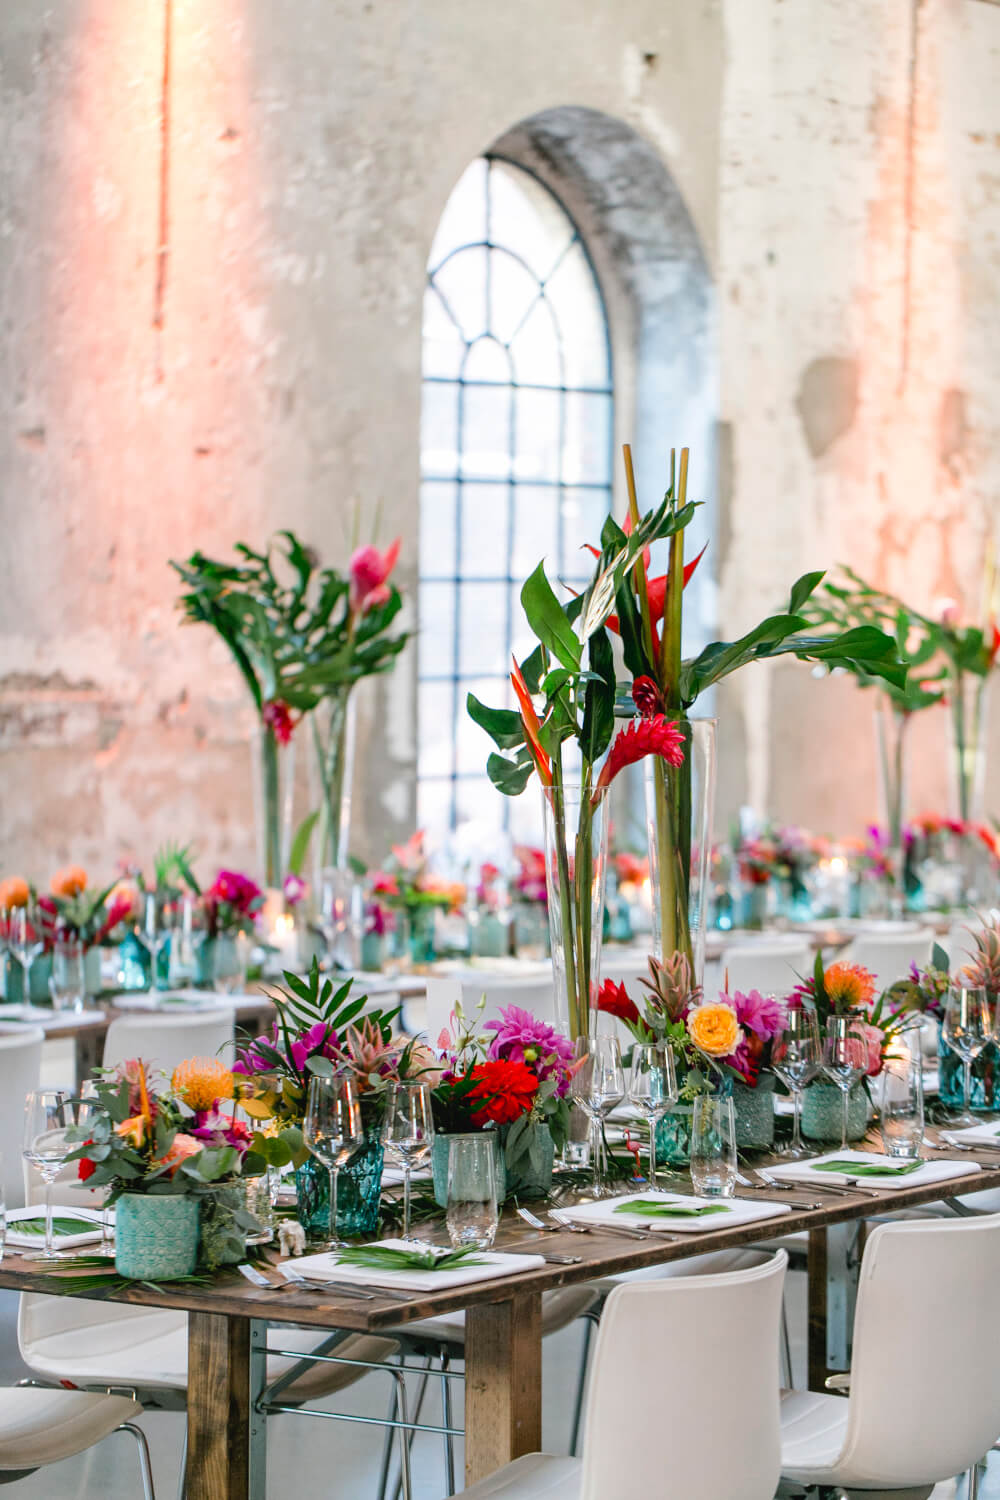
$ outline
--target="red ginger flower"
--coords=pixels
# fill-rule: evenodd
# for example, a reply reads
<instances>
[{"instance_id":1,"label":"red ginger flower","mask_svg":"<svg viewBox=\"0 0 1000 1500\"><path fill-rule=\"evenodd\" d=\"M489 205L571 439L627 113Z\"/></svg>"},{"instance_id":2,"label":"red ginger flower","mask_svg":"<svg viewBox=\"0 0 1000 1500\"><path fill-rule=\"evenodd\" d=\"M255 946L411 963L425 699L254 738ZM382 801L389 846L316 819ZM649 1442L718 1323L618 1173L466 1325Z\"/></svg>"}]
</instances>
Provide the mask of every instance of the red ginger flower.
<instances>
[{"instance_id":1,"label":"red ginger flower","mask_svg":"<svg viewBox=\"0 0 1000 1500\"><path fill-rule=\"evenodd\" d=\"M634 680L631 694L636 708L643 719L651 718L664 712L665 705L660 689L653 679L646 675L641 675Z\"/></svg>"},{"instance_id":2,"label":"red ginger flower","mask_svg":"<svg viewBox=\"0 0 1000 1500\"><path fill-rule=\"evenodd\" d=\"M295 723L288 704L281 700L271 700L264 705L262 712L263 723L270 727L278 743L284 745L290 742L295 727Z\"/></svg>"},{"instance_id":3,"label":"red ginger flower","mask_svg":"<svg viewBox=\"0 0 1000 1500\"><path fill-rule=\"evenodd\" d=\"M683 736L676 723L668 720L662 714L655 717L635 721L619 732L612 746L600 775L592 800L596 801L597 796L603 788L608 787L622 769L650 755L659 755L676 768L683 764Z\"/></svg>"},{"instance_id":4,"label":"red ginger flower","mask_svg":"<svg viewBox=\"0 0 1000 1500\"><path fill-rule=\"evenodd\" d=\"M481 1127L490 1123L509 1124L531 1110L540 1083L534 1072L524 1063L499 1059L484 1062L473 1069L470 1076L476 1080L476 1085L468 1094L468 1103L481 1106L471 1116L473 1126Z\"/></svg>"},{"instance_id":5,"label":"red ginger flower","mask_svg":"<svg viewBox=\"0 0 1000 1500\"><path fill-rule=\"evenodd\" d=\"M638 1008L628 996L623 983L616 984L610 978L605 980L598 994L597 1005L598 1010L616 1017L628 1023L637 1024L640 1018Z\"/></svg>"}]
</instances>

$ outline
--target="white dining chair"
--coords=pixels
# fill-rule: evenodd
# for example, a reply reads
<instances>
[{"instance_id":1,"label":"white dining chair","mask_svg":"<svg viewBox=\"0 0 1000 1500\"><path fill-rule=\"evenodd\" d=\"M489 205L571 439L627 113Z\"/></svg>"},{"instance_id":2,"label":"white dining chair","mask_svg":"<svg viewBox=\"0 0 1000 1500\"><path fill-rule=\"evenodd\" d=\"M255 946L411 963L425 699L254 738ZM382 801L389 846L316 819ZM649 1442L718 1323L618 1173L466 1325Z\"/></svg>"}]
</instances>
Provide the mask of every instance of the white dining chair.
<instances>
[{"instance_id":1,"label":"white dining chair","mask_svg":"<svg viewBox=\"0 0 1000 1500\"><path fill-rule=\"evenodd\" d=\"M487 1021L498 1018L501 1010L511 1004L530 1011L537 1019L556 1024L554 986L550 965L531 965L533 972L522 976L476 968L464 969L448 976L428 976L426 999L426 1034L431 1046L435 1045L442 1030L449 1027L456 1001L460 1001L467 1016L476 1018L480 1027ZM481 1000L485 1001L482 1011L476 1010Z\"/></svg>"},{"instance_id":2,"label":"white dining chair","mask_svg":"<svg viewBox=\"0 0 1000 1500\"><path fill-rule=\"evenodd\" d=\"M917 927L904 924L898 931L880 930L863 931L857 934L843 956L845 961L863 966L875 975L882 989L907 976L912 962L922 969L929 964L935 940L934 929Z\"/></svg>"},{"instance_id":3,"label":"white dining chair","mask_svg":"<svg viewBox=\"0 0 1000 1500\"><path fill-rule=\"evenodd\" d=\"M40 1027L0 1027L0 1146L5 1174L6 1203L8 1208L20 1208L27 1202L23 1188L22 1175L17 1165L21 1158L23 1139L25 1098L29 1092L39 1087L44 1032Z\"/></svg>"},{"instance_id":4,"label":"white dining chair","mask_svg":"<svg viewBox=\"0 0 1000 1500\"><path fill-rule=\"evenodd\" d=\"M134 1421L143 1412L139 1403L125 1396L23 1387L0 1390L0 1483L9 1482L2 1477L19 1478L28 1472L75 1456L117 1431L126 1431L137 1444L144 1500L155 1500L152 1475L146 1436Z\"/></svg>"},{"instance_id":5,"label":"white dining chair","mask_svg":"<svg viewBox=\"0 0 1000 1500\"><path fill-rule=\"evenodd\" d=\"M854 1319L853 1355L850 1375L836 1384L849 1390L849 1397L804 1391L782 1393L782 1474L789 1482L812 1486L891 1493L929 1487L969 1471L968 1500L977 1495L977 1464L1000 1436L1000 1407L996 1391L996 1349L1000 1339L1000 1281L995 1272L1000 1249L1000 1215L977 1218L896 1222L880 1225L870 1235L863 1254Z\"/></svg>"},{"instance_id":6,"label":"white dining chair","mask_svg":"<svg viewBox=\"0 0 1000 1500\"><path fill-rule=\"evenodd\" d=\"M103 1063L108 1068L130 1059L141 1058L169 1076L180 1062L193 1057L219 1057L229 1065L234 1059L234 1013L232 1008L221 1008L175 1015L139 1013L116 1017L109 1026L105 1043Z\"/></svg>"},{"instance_id":7,"label":"white dining chair","mask_svg":"<svg viewBox=\"0 0 1000 1500\"><path fill-rule=\"evenodd\" d=\"M675 1500L772 1500L780 1472L778 1361L778 1333L786 1257L781 1251L748 1269L716 1274L686 1276L619 1286L607 1300L598 1337L588 1397L582 1459L535 1453L518 1459L459 1493L469 1500L591 1500L644 1496Z\"/></svg>"},{"instance_id":8,"label":"white dining chair","mask_svg":"<svg viewBox=\"0 0 1000 1500\"><path fill-rule=\"evenodd\" d=\"M755 990L765 995L788 996L801 979L810 977L813 966L813 956L807 944L801 940L777 940L734 944L725 950L721 963L723 984L728 970L728 993L746 993Z\"/></svg>"}]
</instances>

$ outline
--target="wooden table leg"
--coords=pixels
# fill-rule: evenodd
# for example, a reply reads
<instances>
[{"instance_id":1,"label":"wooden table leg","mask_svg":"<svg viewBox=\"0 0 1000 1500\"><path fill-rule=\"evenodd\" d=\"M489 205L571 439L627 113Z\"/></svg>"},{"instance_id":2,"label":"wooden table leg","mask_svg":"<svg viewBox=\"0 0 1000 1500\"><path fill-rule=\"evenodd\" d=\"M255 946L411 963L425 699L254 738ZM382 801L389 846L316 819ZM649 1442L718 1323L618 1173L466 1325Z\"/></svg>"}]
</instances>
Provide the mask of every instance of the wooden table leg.
<instances>
[{"instance_id":1,"label":"wooden table leg","mask_svg":"<svg viewBox=\"0 0 1000 1500\"><path fill-rule=\"evenodd\" d=\"M807 1263L808 1291L807 1344L807 1389L814 1391L823 1391L827 1372L827 1232L824 1227L809 1230Z\"/></svg>"},{"instance_id":2,"label":"wooden table leg","mask_svg":"<svg viewBox=\"0 0 1000 1500\"><path fill-rule=\"evenodd\" d=\"M465 1453L466 1483L476 1482L515 1458L541 1449L541 1297L536 1292L507 1301L473 1306L466 1310Z\"/></svg>"},{"instance_id":3,"label":"wooden table leg","mask_svg":"<svg viewBox=\"0 0 1000 1500\"><path fill-rule=\"evenodd\" d=\"M259 1471L267 1456L263 1452L263 1419L255 1416L253 1435L251 1431L252 1408L251 1385L252 1345L266 1337L266 1326L245 1318L199 1312L189 1313L189 1344L187 1423L188 1438L186 1500L250 1500L255 1492L262 1495L264 1480Z\"/></svg>"}]
</instances>

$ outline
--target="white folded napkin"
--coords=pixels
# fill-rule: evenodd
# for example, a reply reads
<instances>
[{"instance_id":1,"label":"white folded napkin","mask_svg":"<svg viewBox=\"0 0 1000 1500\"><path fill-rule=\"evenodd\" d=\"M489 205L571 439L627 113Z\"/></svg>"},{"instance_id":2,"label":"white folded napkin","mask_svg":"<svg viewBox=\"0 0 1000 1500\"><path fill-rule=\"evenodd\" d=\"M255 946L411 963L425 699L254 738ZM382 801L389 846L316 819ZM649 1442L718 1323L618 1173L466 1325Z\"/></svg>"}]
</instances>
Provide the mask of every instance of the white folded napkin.
<instances>
[{"instance_id":1,"label":"white folded napkin","mask_svg":"<svg viewBox=\"0 0 1000 1500\"><path fill-rule=\"evenodd\" d=\"M816 1183L847 1184L851 1179L851 1171L816 1171L816 1165L828 1161L843 1161L864 1165L899 1167L907 1164L897 1159L882 1154L849 1149L829 1152L815 1158L798 1162L792 1162L768 1167L768 1174L778 1179ZM917 1170L898 1174L861 1175L857 1179L859 1185L898 1190L908 1187L915 1187L966 1175L979 1169L978 1164L960 1160L938 1159L924 1162Z\"/></svg>"},{"instance_id":2,"label":"white folded napkin","mask_svg":"<svg viewBox=\"0 0 1000 1500\"><path fill-rule=\"evenodd\" d=\"M565 1210L569 1217L586 1224L633 1227L639 1224L651 1224L665 1231L703 1233L761 1219L773 1218L791 1212L791 1205L775 1202L716 1197L704 1198L668 1192L649 1190L612 1199L602 1199L592 1203L574 1205ZM638 1204L653 1198L678 1208L707 1209L712 1211L690 1215L656 1215L637 1206L635 1211L622 1211L627 1205Z\"/></svg>"},{"instance_id":3,"label":"white folded napkin","mask_svg":"<svg viewBox=\"0 0 1000 1500\"><path fill-rule=\"evenodd\" d=\"M956 1141L966 1144L992 1145L1000 1149L1000 1121L995 1120L991 1122L985 1121L970 1127L955 1129L942 1129L942 1141L946 1146L948 1137L953 1137Z\"/></svg>"},{"instance_id":4,"label":"white folded napkin","mask_svg":"<svg viewBox=\"0 0 1000 1500\"><path fill-rule=\"evenodd\" d=\"M541 1255L480 1251L474 1252L474 1259L481 1262L438 1271L411 1269L389 1270L339 1264L336 1250L279 1262L277 1269L284 1274L287 1268L311 1279L355 1282L368 1286L379 1286L421 1290L437 1290L504 1277L520 1272L543 1268L546 1263ZM376 1242L379 1247L408 1251L417 1248L413 1243L398 1239L388 1239Z\"/></svg>"},{"instance_id":5,"label":"white folded napkin","mask_svg":"<svg viewBox=\"0 0 1000 1500\"><path fill-rule=\"evenodd\" d=\"M17 1247L35 1249L41 1251L44 1247L45 1210L37 1205L7 1211L6 1243ZM100 1212L95 1213L91 1210L65 1206L53 1206L53 1221L65 1220L86 1221L92 1224L94 1228L76 1233L54 1233L53 1240L55 1248L61 1250L89 1244L101 1240L102 1233ZM37 1228L37 1232L26 1232L17 1226L27 1221Z\"/></svg>"}]
</instances>

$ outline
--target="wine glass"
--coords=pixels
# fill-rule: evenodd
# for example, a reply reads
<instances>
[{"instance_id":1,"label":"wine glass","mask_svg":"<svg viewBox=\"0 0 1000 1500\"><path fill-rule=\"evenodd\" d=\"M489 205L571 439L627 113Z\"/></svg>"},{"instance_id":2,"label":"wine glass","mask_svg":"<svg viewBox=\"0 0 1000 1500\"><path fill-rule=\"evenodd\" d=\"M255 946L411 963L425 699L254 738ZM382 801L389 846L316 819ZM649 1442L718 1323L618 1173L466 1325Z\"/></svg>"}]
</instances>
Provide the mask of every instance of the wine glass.
<instances>
[{"instance_id":1,"label":"wine glass","mask_svg":"<svg viewBox=\"0 0 1000 1500\"><path fill-rule=\"evenodd\" d=\"M74 1145L67 1137L67 1131L75 1124L69 1091L62 1089L41 1089L27 1093L24 1118L23 1157L32 1165L38 1168L45 1183L45 1229L44 1250L24 1258L51 1261L64 1259L63 1255L55 1251L53 1243L53 1220L52 1187Z\"/></svg>"},{"instance_id":2,"label":"wine glass","mask_svg":"<svg viewBox=\"0 0 1000 1500\"><path fill-rule=\"evenodd\" d=\"M593 1193L595 1197L613 1195L608 1179L604 1139L603 1120L625 1096L625 1081L618 1037L601 1035L596 1037L582 1037L577 1040L576 1057L579 1064L573 1076L571 1087L572 1096L590 1118L591 1124L593 1163Z\"/></svg>"},{"instance_id":3,"label":"wine glass","mask_svg":"<svg viewBox=\"0 0 1000 1500\"><path fill-rule=\"evenodd\" d=\"M856 1015L830 1015L827 1021L822 1060L823 1073L842 1091L842 1131L841 1150L847 1149L848 1139L850 1093L855 1084L867 1071L868 1053L867 1042L861 1021Z\"/></svg>"},{"instance_id":4,"label":"wine glass","mask_svg":"<svg viewBox=\"0 0 1000 1500\"><path fill-rule=\"evenodd\" d=\"M964 1074L964 1111L953 1123L968 1125L976 1124L970 1108L971 1096L971 1070L973 1061L993 1037L993 1025L986 988L956 985L949 990L941 1034L946 1043L962 1059Z\"/></svg>"},{"instance_id":5,"label":"wine glass","mask_svg":"<svg viewBox=\"0 0 1000 1500\"><path fill-rule=\"evenodd\" d=\"M337 1235L337 1187L340 1167L352 1157L365 1143L360 1108L353 1085L349 1080L335 1076L329 1077L313 1076L310 1082L303 1128L303 1140L310 1153L326 1166L329 1174L330 1249L342 1248L343 1243Z\"/></svg>"},{"instance_id":6,"label":"wine glass","mask_svg":"<svg viewBox=\"0 0 1000 1500\"><path fill-rule=\"evenodd\" d=\"M645 1116L649 1129L650 1140L649 1157L649 1180L651 1188L656 1187L656 1124L677 1096L676 1074L672 1048L661 1043L636 1043L633 1050L628 1092L630 1102Z\"/></svg>"},{"instance_id":7,"label":"wine glass","mask_svg":"<svg viewBox=\"0 0 1000 1500\"><path fill-rule=\"evenodd\" d=\"M410 1179L413 1166L424 1164L430 1157L434 1136L434 1129L430 1086L425 1083L398 1083L391 1088L382 1129L382 1140L387 1154L402 1167L404 1179L403 1216L402 1239L410 1240Z\"/></svg>"},{"instance_id":8,"label":"wine glass","mask_svg":"<svg viewBox=\"0 0 1000 1500\"><path fill-rule=\"evenodd\" d=\"M327 867L320 872L317 922L326 943L330 965L337 969L351 969L354 955L348 950L352 947L357 948L357 942L348 943L347 938L361 940L356 909L360 901L360 889L352 871L337 867Z\"/></svg>"},{"instance_id":9,"label":"wine glass","mask_svg":"<svg viewBox=\"0 0 1000 1500\"><path fill-rule=\"evenodd\" d=\"M58 1011L67 1010L82 1012L86 1002L85 950L82 942L74 938L58 937L52 950L52 973L49 980L49 988L54 1010Z\"/></svg>"},{"instance_id":10,"label":"wine glass","mask_svg":"<svg viewBox=\"0 0 1000 1500\"><path fill-rule=\"evenodd\" d=\"M30 1003L31 996L30 971L35 960L44 951L44 939L37 917L37 910L28 906L19 906L10 910L7 926L7 943L10 954L21 965L23 973L22 996L25 1003Z\"/></svg>"},{"instance_id":11,"label":"wine glass","mask_svg":"<svg viewBox=\"0 0 1000 1500\"><path fill-rule=\"evenodd\" d=\"M794 1108L793 1134L791 1143L776 1154L796 1160L808 1154L803 1145L801 1134L801 1101L804 1088L819 1072L821 1061L821 1050L818 1020L815 1010L811 1005L788 1009L785 1025L773 1041L771 1066L775 1074L793 1094Z\"/></svg>"},{"instance_id":12,"label":"wine glass","mask_svg":"<svg viewBox=\"0 0 1000 1500\"><path fill-rule=\"evenodd\" d=\"M158 958L170 935L170 928L167 922L166 904L162 892L141 892L139 907L139 915L136 927L136 936L150 954L151 983L149 988L159 988L158 979Z\"/></svg>"}]
</instances>

